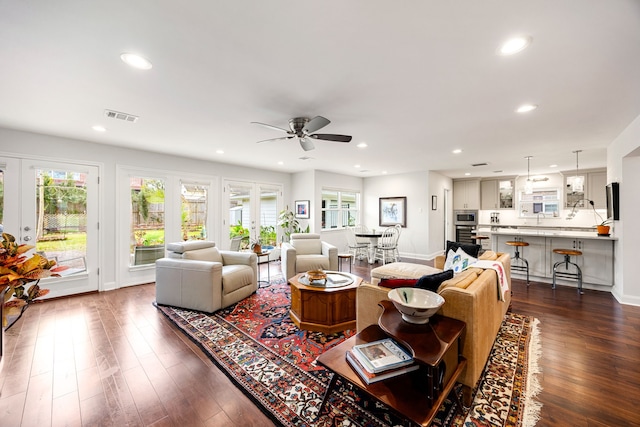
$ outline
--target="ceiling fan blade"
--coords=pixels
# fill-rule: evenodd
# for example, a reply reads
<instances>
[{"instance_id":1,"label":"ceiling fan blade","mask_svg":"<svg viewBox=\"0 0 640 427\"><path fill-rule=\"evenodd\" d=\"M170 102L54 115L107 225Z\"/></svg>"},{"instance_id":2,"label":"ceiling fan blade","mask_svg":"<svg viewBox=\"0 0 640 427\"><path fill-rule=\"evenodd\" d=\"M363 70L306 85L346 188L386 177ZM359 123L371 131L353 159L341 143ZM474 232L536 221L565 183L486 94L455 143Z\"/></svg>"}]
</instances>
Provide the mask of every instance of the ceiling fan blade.
<instances>
[{"instance_id":1,"label":"ceiling fan blade","mask_svg":"<svg viewBox=\"0 0 640 427\"><path fill-rule=\"evenodd\" d=\"M312 141L309 140L305 138L300 138L300 144L302 147L304 151L309 151L314 149L315 147Z\"/></svg>"},{"instance_id":2,"label":"ceiling fan blade","mask_svg":"<svg viewBox=\"0 0 640 427\"><path fill-rule=\"evenodd\" d=\"M269 139L258 141L257 142L257 143L261 143L275 141L286 140L291 139L294 137L292 136L285 136L287 137L282 137Z\"/></svg>"},{"instance_id":3,"label":"ceiling fan blade","mask_svg":"<svg viewBox=\"0 0 640 427\"><path fill-rule=\"evenodd\" d=\"M341 142L349 142L352 140L352 136L347 135L327 134L314 134L308 136L317 139L330 141Z\"/></svg>"},{"instance_id":4,"label":"ceiling fan blade","mask_svg":"<svg viewBox=\"0 0 640 427\"><path fill-rule=\"evenodd\" d=\"M286 133L290 133L290 130L267 124L259 122L251 122L251 124L256 124L273 129L282 131Z\"/></svg>"},{"instance_id":5,"label":"ceiling fan blade","mask_svg":"<svg viewBox=\"0 0 640 427\"><path fill-rule=\"evenodd\" d=\"M330 123L329 120L321 116L317 116L307 122L302 131L306 134L310 134L324 127Z\"/></svg>"}]
</instances>

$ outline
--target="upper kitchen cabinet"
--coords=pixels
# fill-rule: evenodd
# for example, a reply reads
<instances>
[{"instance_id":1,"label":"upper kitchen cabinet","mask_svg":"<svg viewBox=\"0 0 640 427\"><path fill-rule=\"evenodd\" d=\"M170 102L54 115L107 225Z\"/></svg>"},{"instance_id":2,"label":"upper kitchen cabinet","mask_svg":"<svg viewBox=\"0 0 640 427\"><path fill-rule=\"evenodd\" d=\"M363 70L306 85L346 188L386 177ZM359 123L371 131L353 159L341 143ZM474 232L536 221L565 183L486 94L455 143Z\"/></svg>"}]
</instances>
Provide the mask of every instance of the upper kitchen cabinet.
<instances>
[{"instance_id":1,"label":"upper kitchen cabinet","mask_svg":"<svg viewBox=\"0 0 640 427\"><path fill-rule=\"evenodd\" d=\"M473 209L475 210L480 209L480 180L453 180L453 209Z\"/></svg>"},{"instance_id":2,"label":"upper kitchen cabinet","mask_svg":"<svg viewBox=\"0 0 640 427\"><path fill-rule=\"evenodd\" d=\"M490 180L481 180L481 209L485 210L500 209L514 209L514 179L490 179Z\"/></svg>"},{"instance_id":3,"label":"upper kitchen cabinet","mask_svg":"<svg viewBox=\"0 0 640 427\"><path fill-rule=\"evenodd\" d=\"M591 207L585 199L593 201L596 209L606 209L606 169L581 170L576 176L575 172L568 171L562 173L565 177L565 208L573 208L575 204L577 208ZM582 180L583 186L582 191L574 191L573 184L577 177Z\"/></svg>"}]
</instances>

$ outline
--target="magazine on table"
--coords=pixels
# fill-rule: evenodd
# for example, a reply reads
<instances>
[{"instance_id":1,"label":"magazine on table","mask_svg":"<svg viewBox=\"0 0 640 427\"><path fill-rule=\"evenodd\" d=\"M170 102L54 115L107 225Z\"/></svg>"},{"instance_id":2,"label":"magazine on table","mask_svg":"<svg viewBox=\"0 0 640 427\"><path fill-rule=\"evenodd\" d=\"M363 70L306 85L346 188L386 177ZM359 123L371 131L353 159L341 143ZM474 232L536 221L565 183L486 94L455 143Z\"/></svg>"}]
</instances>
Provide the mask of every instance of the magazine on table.
<instances>
[{"instance_id":1,"label":"magazine on table","mask_svg":"<svg viewBox=\"0 0 640 427\"><path fill-rule=\"evenodd\" d=\"M353 346L353 353L367 370L372 373L378 373L387 370L409 365L413 363L413 356L390 338L380 340L369 343L357 345Z\"/></svg>"},{"instance_id":2,"label":"magazine on table","mask_svg":"<svg viewBox=\"0 0 640 427\"><path fill-rule=\"evenodd\" d=\"M346 360L351 365L354 370L366 384L374 383L383 380L391 378L408 373L419 369L419 365L415 364L408 365L393 369L384 371L380 373L372 373L367 371L352 350L346 351Z\"/></svg>"},{"instance_id":3,"label":"magazine on table","mask_svg":"<svg viewBox=\"0 0 640 427\"><path fill-rule=\"evenodd\" d=\"M333 283L335 284L348 283L352 281L353 280L349 277L341 274L329 273L327 275L327 279Z\"/></svg>"}]
</instances>

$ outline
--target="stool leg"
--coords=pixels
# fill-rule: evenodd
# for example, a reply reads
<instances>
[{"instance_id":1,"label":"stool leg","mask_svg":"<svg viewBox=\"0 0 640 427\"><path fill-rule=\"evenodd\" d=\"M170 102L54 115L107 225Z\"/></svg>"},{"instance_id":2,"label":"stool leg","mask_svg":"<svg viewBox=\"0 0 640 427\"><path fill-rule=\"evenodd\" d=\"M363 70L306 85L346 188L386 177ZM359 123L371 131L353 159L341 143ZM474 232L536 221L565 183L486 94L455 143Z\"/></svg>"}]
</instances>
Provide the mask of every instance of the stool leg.
<instances>
[{"instance_id":1,"label":"stool leg","mask_svg":"<svg viewBox=\"0 0 640 427\"><path fill-rule=\"evenodd\" d=\"M527 260L523 258L521 258L521 262L522 261L525 263L526 267L526 278L527 286L531 285L530 284L529 275L529 265Z\"/></svg>"}]
</instances>

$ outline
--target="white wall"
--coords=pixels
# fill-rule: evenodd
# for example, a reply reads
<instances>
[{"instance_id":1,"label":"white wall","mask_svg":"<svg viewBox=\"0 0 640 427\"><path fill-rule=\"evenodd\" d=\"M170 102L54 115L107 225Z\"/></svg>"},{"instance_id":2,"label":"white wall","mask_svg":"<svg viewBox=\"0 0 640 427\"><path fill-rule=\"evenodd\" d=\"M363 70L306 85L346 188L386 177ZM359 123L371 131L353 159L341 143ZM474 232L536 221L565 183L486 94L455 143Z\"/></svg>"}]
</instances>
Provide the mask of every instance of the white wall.
<instances>
[{"instance_id":1,"label":"white wall","mask_svg":"<svg viewBox=\"0 0 640 427\"><path fill-rule=\"evenodd\" d=\"M289 200L290 182L291 174L248 168L232 165L129 149L52 136L17 131L0 128L0 156L39 158L55 161L84 161L98 164L101 169L102 178L100 187L100 217L101 221L100 234L101 271L100 280L102 284L115 282L116 236L117 231L116 220L116 166L123 165L135 167L160 169L177 173L210 175L241 180L247 180L282 184L284 189L284 200ZM221 210L215 213L217 218L224 218L222 201L218 200L216 204ZM220 227L212 231L214 239L219 237L221 232ZM5 205L5 210L12 208Z\"/></svg>"},{"instance_id":2,"label":"white wall","mask_svg":"<svg viewBox=\"0 0 640 427\"><path fill-rule=\"evenodd\" d=\"M399 249L401 257L420 259L430 259L429 221L431 205L431 196L429 184L429 172L423 171L404 174L388 175L378 177L364 178L364 214L363 223L370 228L381 228L379 224L379 197L407 197L407 217L406 228L403 228L399 242Z\"/></svg>"},{"instance_id":3,"label":"white wall","mask_svg":"<svg viewBox=\"0 0 640 427\"><path fill-rule=\"evenodd\" d=\"M640 239L640 224L637 220L640 209L640 193L637 189L638 182L640 182L640 116L638 116L616 139L607 149L607 182L620 182L620 220L615 222L615 235L619 237L615 247L615 285L612 291L614 296L621 302L629 304L640 305L640 282L636 268L638 261L638 251L637 246Z\"/></svg>"},{"instance_id":4,"label":"white wall","mask_svg":"<svg viewBox=\"0 0 640 427\"><path fill-rule=\"evenodd\" d=\"M428 253L430 258L444 252L446 240L445 228L448 224L450 236L454 236L452 221L452 197L453 183L452 179L436 172L429 172L428 178L429 188L428 203L429 201L428 214ZM436 210L432 210L431 201L432 196L436 196ZM449 221L444 221L446 217Z\"/></svg>"}]
</instances>

